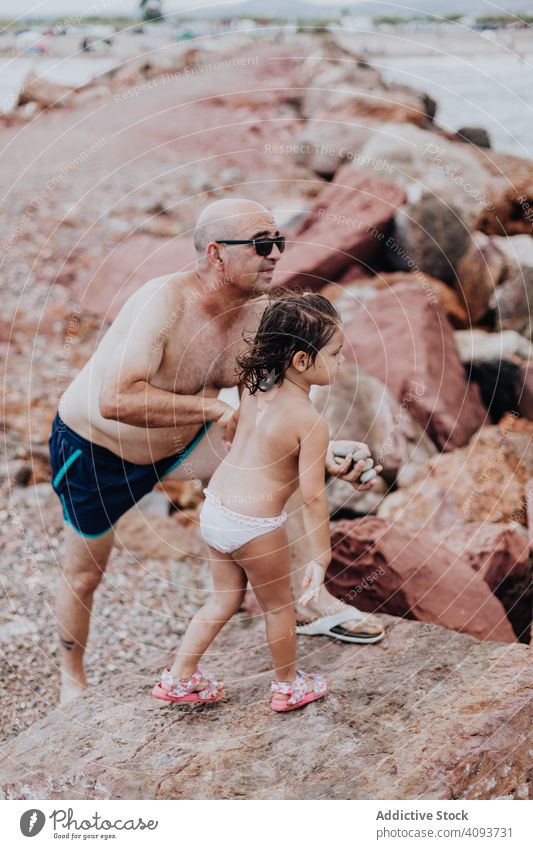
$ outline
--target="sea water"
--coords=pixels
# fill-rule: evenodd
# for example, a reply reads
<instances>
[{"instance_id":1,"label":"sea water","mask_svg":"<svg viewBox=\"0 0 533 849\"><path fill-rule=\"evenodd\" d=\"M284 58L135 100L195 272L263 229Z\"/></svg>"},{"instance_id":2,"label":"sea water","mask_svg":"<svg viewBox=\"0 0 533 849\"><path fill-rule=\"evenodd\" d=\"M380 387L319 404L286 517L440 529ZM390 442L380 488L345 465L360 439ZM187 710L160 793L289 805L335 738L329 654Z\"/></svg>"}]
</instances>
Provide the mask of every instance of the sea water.
<instances>
[{"instance_id":1,"label":"sea water","mask_svg":"<svg viewBox=\"0 0 533 849\"><path fill-rule=\"evenodd\" d=\"M482 54L469 56L430 55L411 57L369 57L369 61L381 71L386 81L405 84L428 93L437 101L436 121L446 130L455 131L464 126L481 126L488 131L492 146L496 150L523 157L533 157L533 136L531 129L533 122L533 52L522 55L502 51L495 55Z\"/></svg>"}]
</instances>

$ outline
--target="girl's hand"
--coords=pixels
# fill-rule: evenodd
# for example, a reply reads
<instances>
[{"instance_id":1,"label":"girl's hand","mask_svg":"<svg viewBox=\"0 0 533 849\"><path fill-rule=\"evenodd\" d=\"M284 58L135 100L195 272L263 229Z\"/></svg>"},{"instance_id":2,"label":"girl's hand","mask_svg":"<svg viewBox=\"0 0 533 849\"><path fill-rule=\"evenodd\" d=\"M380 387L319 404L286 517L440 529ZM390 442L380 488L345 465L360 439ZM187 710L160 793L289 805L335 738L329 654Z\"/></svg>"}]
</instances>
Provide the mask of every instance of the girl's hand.
<instances>
[{"instance_id":1,"label":"girl's hand","mask_svg":"<svg viewBox=\"0 0 533 849\"><path fill-rule=\"evenodd\" d=\"M298 603L305 605L312 601L317 601L323 584L327 567L312 559L304 568L304 574L303 585L304 591L298 600Z\"/></svg>"}]
</instances>

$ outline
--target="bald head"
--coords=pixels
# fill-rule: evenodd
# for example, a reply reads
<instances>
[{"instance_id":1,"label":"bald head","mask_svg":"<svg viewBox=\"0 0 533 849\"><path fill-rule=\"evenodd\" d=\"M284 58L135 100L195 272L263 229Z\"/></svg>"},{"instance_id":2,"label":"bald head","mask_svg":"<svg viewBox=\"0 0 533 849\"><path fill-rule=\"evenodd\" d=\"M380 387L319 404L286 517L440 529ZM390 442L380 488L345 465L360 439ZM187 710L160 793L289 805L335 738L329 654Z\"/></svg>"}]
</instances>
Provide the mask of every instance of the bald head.
<instances>
[{"instance_id":1,"label":"bald head","mask_svg":"<svg viewBox=\"0 0 533 849\"><path fill-rule=\"evenodd\" d=\"M250 224L258 214L265 214L271 217L270 211L260 204L250 199L238 198L216 200L204 208L197 221L194 232L194 243L196 251L199 257L203 257L210 242L225 239L239 239L248 238L245 234Z\"/></svg>"}]
</instances>

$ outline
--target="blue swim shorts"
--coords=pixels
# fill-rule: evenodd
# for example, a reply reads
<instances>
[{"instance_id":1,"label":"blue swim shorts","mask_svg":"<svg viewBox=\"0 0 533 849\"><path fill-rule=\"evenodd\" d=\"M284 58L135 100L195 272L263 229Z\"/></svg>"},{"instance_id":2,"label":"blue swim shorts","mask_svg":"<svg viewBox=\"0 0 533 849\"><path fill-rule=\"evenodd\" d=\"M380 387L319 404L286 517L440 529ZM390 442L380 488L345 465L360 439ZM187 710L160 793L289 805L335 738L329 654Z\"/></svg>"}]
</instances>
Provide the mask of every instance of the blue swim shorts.
<instances>
[{"instance_id":1,"label":"blue swim shorts","mask_svg":"<svg viewBox=\"0 0 533 849\"><path fill-rule=\"evenodd\" d=\"M89 441L68 427L56 413L49 442L53 478L52 485L61 502L65 521L83 537L95 538L107 533L123 514L152 489L160 479L182 463L200 441L212 422L206 422L187 446L173 455L148 464L136 464L123 459L106 448Z\"/></svg>"}]
</instances>

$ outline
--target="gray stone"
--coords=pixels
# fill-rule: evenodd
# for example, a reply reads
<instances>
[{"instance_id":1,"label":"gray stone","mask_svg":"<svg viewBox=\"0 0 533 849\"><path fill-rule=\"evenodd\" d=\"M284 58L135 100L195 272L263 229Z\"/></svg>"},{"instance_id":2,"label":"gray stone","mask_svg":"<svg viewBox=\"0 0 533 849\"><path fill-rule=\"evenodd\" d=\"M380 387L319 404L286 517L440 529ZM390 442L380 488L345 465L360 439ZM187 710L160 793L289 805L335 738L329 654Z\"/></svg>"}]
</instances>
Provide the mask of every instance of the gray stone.
<instances>
[{"instance_id":1,"label":"gray stone","mask_svg":"<svg viewBox=\"0 0 533 849\"><path fill-rule=\"evenodd\" d=\"M417 202L407 204L397 212L394 222L392 235L385 243L388 258L393 268L402 271L415 271L419 270L445 282L452 283L456 276L456 267L460 259L470 247L471 237L457 207L435 196L425 195Z\"/></svg>"},{"instance_id":2,"label":"gray stone","mask_svg":"<svg viewBox=\"0 0 533 849\"><path fill-rule=\"evenodd\" d=\"M459 140L473 144L479 147L487 148L491 147L490 137L486 129L481 127L463 127L458 130L456 134Z\"/></svg>"}]
</instances>

